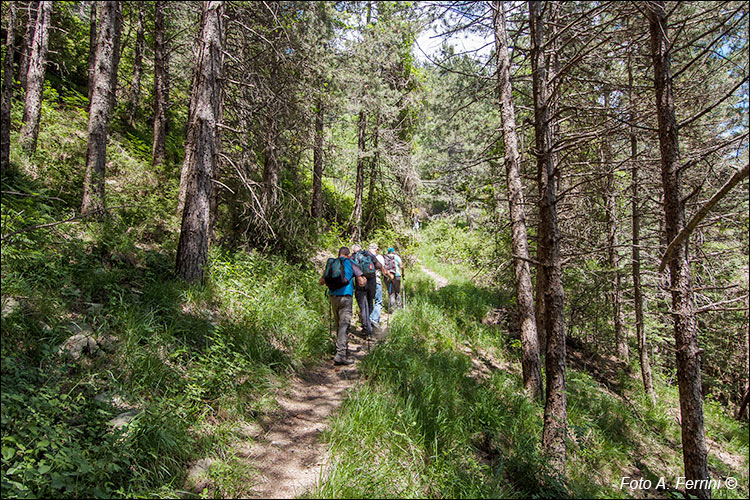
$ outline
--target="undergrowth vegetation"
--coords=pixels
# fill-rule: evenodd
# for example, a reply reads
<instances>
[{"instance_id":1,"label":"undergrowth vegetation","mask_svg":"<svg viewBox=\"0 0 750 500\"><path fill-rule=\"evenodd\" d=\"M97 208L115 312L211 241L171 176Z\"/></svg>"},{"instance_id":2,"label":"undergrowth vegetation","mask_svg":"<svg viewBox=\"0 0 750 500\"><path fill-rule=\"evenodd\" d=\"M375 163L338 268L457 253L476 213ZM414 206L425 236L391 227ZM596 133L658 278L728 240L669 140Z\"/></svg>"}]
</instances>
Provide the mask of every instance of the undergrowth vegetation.
<instances>
[{"instance_id":1,"label":"undergrowth vegetation","mask_svg":"<svg viewBox=\"0 0 750 500\"><path fill-rule=\"evenodd\" d=\"M270 394L292 372L333 352L327 332L327 302L311 264L292 264L283 258L260 252L233 252L217 247L212 250L205 286L188 286L172 273L179 222L175 215L177 184L161 171L151 172L142 143L131 132L114 133L109 145L108 186L109 215L101 221L77 218L61 224L80 203L86 118L73 94L61 96L47 86L38 151L31 157L13 148L13 170L2 179L2 497L182 496L189 463L205 456L217 460L209 473L217 478L215 495L240 497L249 485L230 448L240 437L233 429L253 421L276 404ZM339 242L336 236L326 232L313 244L331 248ZM16 123L21 119L16 105L13 116Z\"/></svg>"},{"instance_id":2,"label":"undergrowth vegetation","mask_svg":"<svg viewBox=\"0 0 750 500\"><path fill-rule=\"evenodd\" d=\"M568 369L569 449L567 479L559 478L539 453L544 408L524 396L520 372L520 341L508 333L506 324L486 325L481 320L494 309L513 305L507 290L488 290L471 282L470 252L481 247L475 236L455 227L448 238L436 242L435 234L444 234L445 222L424 230L420 260L431 268L451 268L456 281L435 291L433 279L417 270L410 270L406 290L410 307L394 313L388 338L363 361L362 370L368 382L355 390L334 419L327 437L334 455L331 477L312 495L322 497L451 497L455 498L628 497L634 492L619 487L622 476L639 474L655 483L663 476L670 485L682 474L677 388L659 384L659 401L655 407L642 394L637 380L625 375L624 381L600 381L582 371ZM718 457L718 449L710 453L713 477L733 476L739 480L740 490L715 489L716 497L741 498L747 494L748 426L732 419L717 405L707 404L706 416L708 435L745 460L730 465ZM489 357L505 370L493 370L489 377L478 376L471 365L483 359L466 356L466 346ZM608 383L620 384L620 394L606 388Z\"/></svg>"},{"instance_id":3,"label":"undergrowth vegetation","mask_svg":"<svg viewBox=\"0 0 750 500\"><path fill-rule=\"evenodd\" d=\"M31 158L14 147L10 174L2 178L2 407L2 497L189 497L188 466L205 457L213 461L207 473L213 487L203 495L243 497L251 490L254 471L234 452L236 443L253 439L242 429L276 409L275 390L288 382L290 375L331 356L334 350L328 330L328 301L309 260L315 250L335 251L352 201L328 184L323 192L332 222L329 232L289 217L272 230L285 235L265 251L236 251L216 244L211 252L206 284L190 286L175 277L173 270L180 221L175 215L179 149L172 137L169 165L152 172L144 130L117 129L110 140L107 185L109 215L101 221L78 218L59 224L80 205L86 122L82 95L46 87L38 151ZM504 286L488 288L487 274L510 271L492 260L509 253L508 244L481 230L469 230L446 220L427 224L420 237L381 227L368 238L382 247L396 246L407 266L404 282L407 307L389 318L390 334L359 366L365 381L348 396L325 435L333 454L328 479L311 495L329 497L629 497L630 491L618 489L623 473L638 473L654 482L664 475L671 482L682 473L677 387L657 377L658 402L654 407L642 394L637 380L624 371L613 381L576 369L568 370L568 478L559 478L540 453L543 407L524 396L520 376L520 341L509 328L513 302L512 279L492 280ZM747 497L748 425L730 419L721 403L708 399L705 410L712 476L738 478L739 490L718 489L713 496ZM436 291L434 281L418 269L417 254L422 264L448 278L449 284ZM15 144L21 107L14 106L12 140ZM489 376L479 376L475 365L490 360ZM244 245L269 243L268 234ZM292 214L294 202L287 200L282 209Z\"/></svg>"}]
</instances>

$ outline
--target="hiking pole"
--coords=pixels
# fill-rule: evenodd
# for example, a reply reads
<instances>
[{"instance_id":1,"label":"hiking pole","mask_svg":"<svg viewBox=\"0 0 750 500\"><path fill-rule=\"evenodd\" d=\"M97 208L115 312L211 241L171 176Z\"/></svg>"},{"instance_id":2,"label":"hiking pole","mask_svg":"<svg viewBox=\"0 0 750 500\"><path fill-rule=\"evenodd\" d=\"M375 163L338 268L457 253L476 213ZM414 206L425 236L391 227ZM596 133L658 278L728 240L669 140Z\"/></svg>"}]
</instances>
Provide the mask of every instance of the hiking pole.
<instances>
[{"instance_id":1,"label":"hiking pole","mask_svg":"<svg viewBox=\"0 0 750 500\"><path fill-rule=\"evenodd\" d=\"M389 322L391 313L390 307L391 289L391 283L389 279L388 281L388 310L387 327L389 326Z\"/></svg>"},{"instance_id":2,"label":"hiking pole","mask_svg":"<svg viewBox=\"0 0 750 500\"><path fill-rule=\"evenodd\" d=\"M402 301L402 305L403 309L406 309L406 302L405 283L404 276L402 273L401 280L401 287Z\"/></svg>"},{"instance_id":3,"label":"hiking pole","mask_svg":"<svg viewBox=\"0 0 750 500\"><path fill-rule=\"evenodd\" d=\"M331 331L332 329L333 331L333 320L332 305L329 297L327 291L324 291L325 297L329 304L329 336Z\"/></svg>"}]
</instances>

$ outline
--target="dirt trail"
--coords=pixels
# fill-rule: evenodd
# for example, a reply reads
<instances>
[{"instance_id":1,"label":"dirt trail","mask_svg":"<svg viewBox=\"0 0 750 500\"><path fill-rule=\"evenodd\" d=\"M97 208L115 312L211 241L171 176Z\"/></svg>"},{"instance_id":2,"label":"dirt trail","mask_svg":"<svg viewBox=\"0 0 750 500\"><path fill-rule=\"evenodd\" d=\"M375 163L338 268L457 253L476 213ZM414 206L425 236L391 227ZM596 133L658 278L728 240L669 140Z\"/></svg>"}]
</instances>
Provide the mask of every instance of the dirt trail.
<instances>
[{"instance_id":1,"label":"dirt trail","mask_svg":"<svg viewBox=\"0 0 750 500\"><path fill-rule=\"evenodd\" d=\"M240 456L244 456L257 472L249 496L256 498L296 498L318 485L322 478L326 477L330 461L330 451L326 443L320 442L319 435L327 428L329 417L337 411L348 392L361 381L357 363L368 354L367 342L350 333L350 356L356 360L354 365L346 366L334 366L332 361L314 367L291 379L289 386L277 393L276 400L281 408L260 420L262 431L258 433L254 443L239 450ZM376 342L370 342L370 349L385 336L385 330L378 330L374 336Z\"/></svg>"},{"instance_id":2,"label":"dirt trail","mask_svg":"<svg viewBox=\"0 0 750 500\"><path fill-rule=\"evenodd\" d=\"M435 280L436 283L435 288L437 290L448 285L450 283L447 279L431 270L422 265L420 265L421 270L426 274Z\"/></svg>"}]
</instances>

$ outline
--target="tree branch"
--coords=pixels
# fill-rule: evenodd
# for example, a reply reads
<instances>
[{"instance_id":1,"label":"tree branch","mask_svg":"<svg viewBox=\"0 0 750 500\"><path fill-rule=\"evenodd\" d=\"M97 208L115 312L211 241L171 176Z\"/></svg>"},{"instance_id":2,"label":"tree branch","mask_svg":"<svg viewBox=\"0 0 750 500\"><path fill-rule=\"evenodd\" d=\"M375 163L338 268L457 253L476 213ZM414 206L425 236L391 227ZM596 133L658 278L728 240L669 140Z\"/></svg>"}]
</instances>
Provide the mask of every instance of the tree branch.
<instances>
[{"instance_id":1,"label":"tree branch","mask_svg":"<svg viewBox=\"0 0 750 500\"><path fill-rule=\"evenodd\" d=\"M659 272L663 271L667 262L671 257L676 247L682 243L692 232L707 214L735 185L748 176L750 165L746 164L742 169L738 171L713 195L693 217L690 221L669 245L662 258L659 268Z\"/></svg>"}]
</instances>

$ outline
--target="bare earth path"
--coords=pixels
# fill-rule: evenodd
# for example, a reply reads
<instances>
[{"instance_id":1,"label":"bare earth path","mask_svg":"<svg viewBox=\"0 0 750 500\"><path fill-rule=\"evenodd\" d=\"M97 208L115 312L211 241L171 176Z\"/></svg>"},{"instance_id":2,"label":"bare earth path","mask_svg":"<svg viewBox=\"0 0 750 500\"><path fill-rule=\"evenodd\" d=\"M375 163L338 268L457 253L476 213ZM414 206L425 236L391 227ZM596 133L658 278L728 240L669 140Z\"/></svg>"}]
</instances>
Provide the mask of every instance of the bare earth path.
<instances>
[{"instance_id":1,"label":"bare earth path","mask_svg":"<svg viewBox=\"0 0 750 500\"><path fill-rule=\"evenodd\" d=\"M290 498L297 497L318 485L321 478L325 478L330 461L330 451L327 444L319 439L321 432L327 428L329 417L337 411L349 391L359 383L360 375L357 364L368 352L367 343L350 333L350 355L357 361L351 366L334 366L332 361L316 366L293 378L288 386L275 396L281 408L260 422L263 429L257 436L254 443L243 450L239 450L257 472L250 495L256 498ZM383 332L375 336L376 340L383 338Z\"/></svg>"},{"instance_id":2,"label":"bare earth path","mask_svg":"<svg viewBox=\"0 0 750 500\"><path fill-rule=\"evenodd\" d=\"M255 442L238 451L257 472L250 494L256 498L289 498L298 497L316 486L326 477L330 459L329 447L318 438L327 427L329 417L337 411L348 392L359 383L360 377L358 362L368 354L367 343L350 333L350 353L356 361L354 365L343 367L334 366L332 361L316 366L293 378L288 387L274 396L281 408L261 421L262 430L255 432ZM436 290L449 283L445 278L422 266L421 270L436 280ZM384 338L386 332L384 328L375 334L376 341ZM382 312L381 325L387 324L388 313Z\"/></svg>"},{"instance_id":3,"label":"bare earth path","mask_svg":"<svg viewBox=\"0 0 750 500\"><path fill-rule=\"evenodd\" d=\"M245 444L238 451L257 472L250 495L256 498L290 498L297 497L314 488L326 477L330 463L330 451L326 443L321 442L320 435L327 427L329 417L337 411L350 390L361 382L357 363L368 354L368 346L364 340L350 334L350 354L357 361L352 366L336 367L331 361L311 368L301 375L293 377L288 387L278 392L275 398L281 408L260 421L262 429L254 431L255 443ZM476 361L472 371L473 375L486 377L489 370L496 367L484 358L482 363ZM448 285L448 280L422 265L421 270L436 281L436 290ZM376 341L383 339L387 332L385 328L375 334ZM388 315L383 311L381 325L387 324ZM462 345L465 353L471 357L471 349Z\"/></svg>"},{"instance_id":4,"label":"bare earth path","mask_svg":"<svg viewBox=\"0 0 750 500\"><path fill-rule=\"evenodd\" d=\"M449 283L447 279L422 265L420 265L421 270L426 274L435 280L436 284L435 289L438 290L443 287L448 285Z\"/></svg>"}]
</instances>

